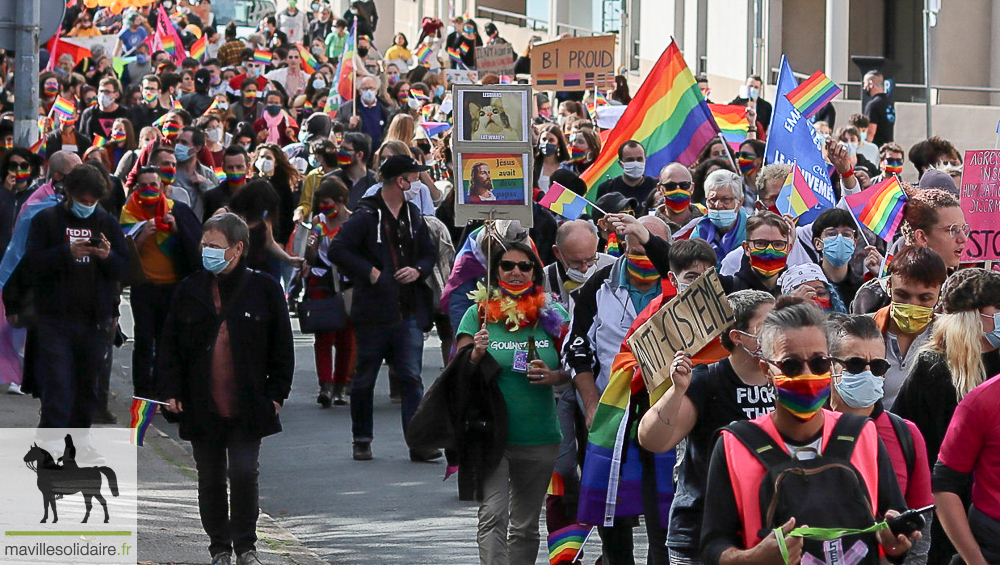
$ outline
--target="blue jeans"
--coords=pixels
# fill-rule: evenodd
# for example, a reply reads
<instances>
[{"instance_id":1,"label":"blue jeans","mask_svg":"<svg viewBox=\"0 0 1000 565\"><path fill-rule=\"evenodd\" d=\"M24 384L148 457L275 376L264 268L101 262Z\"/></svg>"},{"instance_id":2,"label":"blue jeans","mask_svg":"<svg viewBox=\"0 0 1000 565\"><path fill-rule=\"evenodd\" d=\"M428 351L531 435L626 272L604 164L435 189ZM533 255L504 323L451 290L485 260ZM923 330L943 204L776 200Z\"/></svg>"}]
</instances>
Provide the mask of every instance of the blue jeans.
<instances>
[{"instance_id":1,"label":"blue jeans","mask_svg":"<svg viewBox=\"0 0 1000 565\"><path fill-rule=\"evenodd\" d=\"M373 438L373 410L374 388L382 362L385 359L398 378L402 397L402 425L404 433L418 406L423 394L423 386L421 376L422 365L423 333L413 316L387 326L363 325L355 326L357 350L357 363L351 390L351 409L353 438L357 442L370 442Z\"/></svg>"},{"instance_id":2,"label":"blue jeans","mask_svg":"<svg viewBox=\"0 0 1000 565\"><path fill-rule=\"evenodd\" d=\"M40 428L90 428L97 402L98 376L105 357L111 353L106 341L109 335L107 329L74 321L42 316L37 323L37 344L33 369L41 399Z\"/></svg>"}]
</instances>

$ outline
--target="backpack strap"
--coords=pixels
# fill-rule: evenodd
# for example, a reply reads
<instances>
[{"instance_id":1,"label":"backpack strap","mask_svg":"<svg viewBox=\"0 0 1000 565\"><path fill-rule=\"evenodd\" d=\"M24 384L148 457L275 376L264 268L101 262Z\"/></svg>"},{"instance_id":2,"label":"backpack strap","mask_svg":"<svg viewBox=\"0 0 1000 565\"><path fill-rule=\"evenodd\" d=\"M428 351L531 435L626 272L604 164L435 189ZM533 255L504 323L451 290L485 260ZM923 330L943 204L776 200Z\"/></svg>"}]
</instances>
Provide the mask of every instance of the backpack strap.
<instances>
[{"instance_id":1,"label":"backpack strap","mask_svg":"<svg viewBox=\"0 0 1000 565\"><path fill-rule=\"evenodd\" d=\"M759 426L748 420L735 422L723 428L730 433L744 445L758 460L767 470L789 460L789 455Z\"/></svg>"},{"instance_id":2,"label":"backpack strap","mask_svg":"<svg viewBox=\"0 0 1000 565\"><path fill-rule=\"evenodd\" d=\"M832 431L826 447L822 454L825 457L838 458L846 461L850 461L856 442L868 421L867 417L854 414L842 413Z\"/></svg>"},{"instance_id":3,"label":"backpack strap","mask_svg":"<svg viewBox=\"0 0 1000 565\"><path fill-rule=\"evenodd\" d=\"M901 417L890 412L886 411L888 417L899 442L907 467L908 475L911 475L915 464L915 450L912 433L905 420Z\"/></svg>"}]
</instances>

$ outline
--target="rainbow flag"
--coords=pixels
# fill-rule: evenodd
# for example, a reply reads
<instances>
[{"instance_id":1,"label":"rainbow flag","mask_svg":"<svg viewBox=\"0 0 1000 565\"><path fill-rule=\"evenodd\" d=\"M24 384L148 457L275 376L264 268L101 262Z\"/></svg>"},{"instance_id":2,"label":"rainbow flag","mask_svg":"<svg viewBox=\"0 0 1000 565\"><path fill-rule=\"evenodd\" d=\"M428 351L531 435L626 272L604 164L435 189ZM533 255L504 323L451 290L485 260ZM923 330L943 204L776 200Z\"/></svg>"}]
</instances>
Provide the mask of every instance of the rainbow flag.
<instances>
[{"instance_id":1,"label":"rainbow flag","mask_svg":"<svg viewBox=\"0 0 1000 565\"><path fill-rule=\"evenodd\" d=\"M550 533L547 538L550 565L556 565L560 563L573 563L576 556L588 539L593 527L581 524L571 524L571 525Z\"/></svg>"},{"instance_id":2,"label":"rainbow flag","mask_svg":"<svg viewBox=\"0 0 1000 565\"><path fill-rule=\"evenodd\" d=\"M786 94L786 97L805 119L811 118L841 92L841 88L838 86L821 71L817 70L813 75L801 83L794 89Z\"/></svg>"},{"instance_id":3,"label":"rainbow flag","mask_svg":"<svg viewBox=\"0 0 1000 565\"><path fill-rule=\"evenodd\" d=\"M599 91L597 91L594 97L586 96L586 103L589 114L593 117L596 117L596 108L605 105L610 105L606 97Z\"/></svg>"},{"instance_id":4,"label":"rainbow flag","mask_svg":"<svg viewBox=\"0 0 1000 565\"><path fill-rule=\"evenodd\" d=\"M596 197L597 186L604 180L621 174L622 170L617 158L617 148L631 138L645 146L647 158L646 170L659 172L665 165L675 161L685 165L693 164L702 148L718 134L719 130L693 76L676 44L673 40L656 63L609 135L597 160L580 176L588 185L587 199L592 200Z\"/></svg>"},{"instance_id":5,"label":"rainbow flag","mask_svg":"<svg viewBox=\"0 0 1000 565\"><path fill-rule=\"evenodd\" d=\"M46 137L42 136L29 148L29 151L39 156L44 160L47 156Z\"/></svg>"},{"instance_id":6,"label":"rainbow flag","mask_svg":"<svg viewBox=\"0 0 1000 565\"><path fill-rule=\"evenodd\" d=\"M462 63L462 53L455 49L450 47L446 50L451 60L456 63Z\"/></svg>"},{"instance_id":7,"label":"rainbow flag","mask_svg":"<svg viewBox=\"0 0 1000 565\"><path fill-rule=\"evenodd\" d=\"M180 110L183 109L183 106L179 99L175 99L174 101L173 99L173 105L174 109Z\"/></svg>"},{"instance_id":8,"label":"rainbow flag","mask_svg":"<svg viewBox=\"0 0 1000 565\"><path fill-rule=\"evenodd\" d=\"M107 144L108 140L100 135L94 135L93 141L92 143L92 147L103 147Z\"/></svg>"},{"instance_id":9,"label":"rainbow flag","mask_svg":"<svg viewBox=\"0 0 1000 565\"><path fill-rule=\"evenodd\" d=\"M422 120L427 121L432 121L433 108L430 104L426 104L421 107L421 116Z\"/></svg>"},{"instance_id":10,"label":"rainbow flag","mask_svg":"<svg viewBox=\"0 0 1000 565\"><path fill-rule=\"evenodd\" d=\"M451 124L444 122L432 122L426 121L421 123L421 125L424 129L428 138L445 132L452 128Z\"/></svg>"},{"instance_id":11,"label":"rainbow flag","mask_svg":"<svg viewBox=\"0 0 1000 565\"><path fill-rule=\"evenodd\" d=\"M174 39L171 35L166 35L159 40L164 51L173 57L176 55L176 43Z\"/></svg>"},{"instance_id":12,"label":"rainbow flag","mask_svg":"<svg viewBox=\"0 0 1000 565\"><path fill-rule=\"evenodd\" d=\"M740 143L746 140L749 126L749 122L746 113L746 107L737 105L708 104L716 123L727 142L732 146L734 150L738 149Z\"/></svg>"},{"instance_id":13,"label":"rainbow flag","mask_svg":"<svg viewBox=\"0 0 1000 565\"><path fill-rule=\"evenodd\" d=\"M274 55L270 52L265 50L255 49L253 55L253 61L258 63L262 63L266 65L271 64Z\"/></svg>"},{"instance_id":14,"label":"rainbow flag","mask_svg":"<svg viewBox=\"0 0 1000 565\"><path fill-rule=\"evenodd\" d=\"M336 75L338 78L337 93L340 95L341 103L354 100L354 63L356 48L356 19L347 37L345 50L340 59L338 66ZM328 103L332 104L329 100L328 96Z\"/></svg>"},{"instance_id":15,"label":"rainbow flag","mask_svg":"<svg viewBox=\"0 0 1000 565\"><path fill-rule=\"evenodd\" d=\"M214 166L213 171L219 183L223 182L228 178L222 167L218 166Z\"/></svg>"},{"instance_id":16,"label":"rainbow flag","mask_svg":"<svg viewBox=\"0 0 1000 565\"><path fill-rule=\"evenodd\" d=\"M796 218L819 204L817 197L805 179L797 165L794 164L784 183L775 202L777 209L784 215L790 215Z\"/></svg>"},{"instance_id":17,"label":"rainbow flag","mask_svg":"<svg viewBox=\"0 0 1000 565\"><path fill-rule=\"evenodd\" d=\"M69 118L74 117L76 110L76 106L74 102L61 96L58 96L52 107L52 111L64 117Z\"/></svg>"},{"instance_id":18,"label":"rainbow flag","mask_svg":"<svg viewBox=\"0 0 1000 565\"><path fill-rule=\"evenodd\" d=\"M131 420L131 435L130 444L142 447L144 436L157 410L158 404L145 399L133 397L133 402L130 410Z\"/></svg>"},{"instance_id":19,"label":"rainbow flag","mask_svg":"<svg viewBox=\"0 0 1000 565\"><path fill-rule=\"evenodd\" d=\"M891 177L856 194L846 196L845 200L851 211L859 223L867 227L879 237L887 242L891 240L903 217L903 209L908 198L896 176Z\"/></svg>"},{"instance_id":20,"label":"rainbow flag","mask_svg":"<svg viewBox=\"0 0 1000 565\"><path fill-rule=\"evenodd\" d=\"M463 55L467 54L470 50L470 48L469 44L463 41L463 43L461 44L459 49L462 55Z\"/></svg>"},{"instance_id":21,"label":"rainbow flag","mask_svg":"<svg viewBox=\"0 0 1000 565\"><path fill-rule=\"evenodd\" d=\"M418 48L415 53L418 63L426 63L430 59L432 54L432 50L429 45L425 44L421 44Z\"/></svg>"},{"instance_id":22,"label":"rainbow flag","mask_svg":"<svg viewBox=\"0 0 1000 565\"><path fill-rule=\"evenodd\" d=\"M558 75L555 73L538 73L535 78L535 86L553 86L557 85L558 80L557 79Z\"/></svg>"},{"instance_id":23,"label":"rainbow flag","mask_svg":"<svg viewBox=\"0 0 1000 565\"><path fill-rule=\"evenodd\" d=\"M203 34L202 37L197 40L191 45L191 49L189 55L193 58L199 60L199 61L203 59L206 53L207 45L207 35Z\"/></svg>"},{"instance_id":24,"label":"rainbow flag","mask_svg":"<svg viewBox=\"0 0 1000 565\"><path fill-rule=\"evenodd\" d=\"M319 64L308 49L305 48L301 43L297 43L296 47L299 52L301 59L301 64L304 71L308 74L313 74L316 70Z\"/></svg>"},{"instance_id":25,"label":"rainbow flag","mask_svg":"<svg viewBox=\"0 0 1000 565\"><path fill-rule=\"evenodd\" d=\"M538 203L548 208L554 212L570 220L576 220L582 215L590 203L584 198L571 191L559 183L552 183L549 189Z\"/></svg>"}]
</instances>

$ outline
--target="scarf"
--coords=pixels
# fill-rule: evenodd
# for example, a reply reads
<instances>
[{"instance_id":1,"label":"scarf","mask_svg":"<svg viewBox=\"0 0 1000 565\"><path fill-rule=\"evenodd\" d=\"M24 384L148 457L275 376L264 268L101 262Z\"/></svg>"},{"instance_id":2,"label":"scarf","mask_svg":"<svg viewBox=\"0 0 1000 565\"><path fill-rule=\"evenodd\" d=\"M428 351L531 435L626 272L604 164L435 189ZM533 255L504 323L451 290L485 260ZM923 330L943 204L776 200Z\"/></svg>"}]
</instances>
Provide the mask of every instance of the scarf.
<instances>
[{"instance_id":1,"label":"scarf","mask_svg":"<svg viewBox=\"0 0 1000 565\"><path fill-rule=\"evenodd\" d=\"M627 275L634 281L641 284L649 284L654 282L661 277L658 272L646 255L630 254L627 255L626 264Z\"/></svg>"},{"instance_id":2,"label":"scarf","mask_svg":"<svg viewBox=\"0 0 1000 565\"><path fill-rule=\"evenodd\" d=\"M741 245L746 238L746 227L747 215L741 206L738 210L737 221L726 233L722 235L720 241L716 241L718 231L716 227L707 216L699 218L692 232L686 237L677 237L676 239L687 239L693 237L701 238L707 241L715 251L719 261L735 248Z\"/></svg>"},{"instance_id":3,"label":"scarf","mask_svg":"<svg viewBox=\"0 0 1000 565\"><path fill-rule=\"evenodd\" d=\"M283 110L275 116L272 116L265 111L262 115L263 118L267 127L268 135L265 142L280 145L281 132L279 127L286 116Z\"/></svg>"},{"instance_id":4,"label":"scarf","mask_svg":"<svg viewBox=\"0 0 1000 565\"><path fill-rule=\"evenodd\" d=\"M122 210L120 221L121 228L127 232L136 224L143 221L153 221L157 230L155 236L158 247L165 256L172 258L176 239L175 234L170 232L170 226L163 222L163 216L172 210L174 202L161 194L150 212L148 207L142 204L142 196L139 190L135 190L130 196Z\"/></svg>"}]
</instances>

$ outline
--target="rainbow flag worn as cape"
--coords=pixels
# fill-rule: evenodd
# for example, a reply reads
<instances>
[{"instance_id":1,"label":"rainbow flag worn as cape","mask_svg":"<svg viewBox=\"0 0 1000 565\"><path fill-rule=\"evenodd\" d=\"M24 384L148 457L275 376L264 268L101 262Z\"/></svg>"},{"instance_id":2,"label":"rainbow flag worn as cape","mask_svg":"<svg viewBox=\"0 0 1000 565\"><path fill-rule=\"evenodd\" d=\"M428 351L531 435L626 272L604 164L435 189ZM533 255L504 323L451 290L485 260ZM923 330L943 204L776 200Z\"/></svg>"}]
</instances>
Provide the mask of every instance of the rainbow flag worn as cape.
<instances>
[{"instance_id":1,"label":"rainbow flag worn as cape","mask_svg":"<svg viewBox=\"0 0 1000 565\"><path fill-rule=\"evenodd\" d=\"M747 139L749 124L745 106L735 105L708 104L716 123L725 139L734 150L737 150L740 144Z\"/></svg>"},{"instance_id":2,"label":"rainbow flag worn as cape","mask_svg":"<svg viewBox=\"0 0 1000 565\"><path fill-rule=\"evenodd\" d=\"M856 219L883 240L890 242L903 217L903 209L908 198L896 176L892 176L856 194L846 196L845 200Z\"/></svg>"},{"instance_id":3,"label":"rainbow flag worn as cape","mask_svg":"<svg viewBox=\"0 0 1000 565\"><path fill-rule=\"evenodd\" d=\"M553 182L548 190L538 203L569 220L576 220L582 215L590 203L582 197L576 194L557 182Z\"/></svg>"},{"instance_id":4,"label":"rainbow flag worn as cape","mask_svg":"<svg viewBox=\"0 0 1000 565\"><path fill-rule=\"evenodd\" d=\"M303 71L310 75L314 73L319 64L310 51L300 43L296 43L296 47L300 55L301 60L301 64Z\"/></svg>"},{"instance_id":5,"label":"rainbow flag worn as cape","mask_svg":"<svg viewBox=\"0 0 1000 565\"><path fill-rule=\"evenodd\" d=\"M206 53L207 45L207 35L202 34L202 37L195 41L191 46L191 50L189 54L192 58L199 60L203 59Z\"/></svg>"},{"instance_id":6,"label":"rainbow flag worn as cape","mask_svg":"<svg viewBox=\"0 0 1000 565\"><path fill-rule=\"evenodd\" d=\"M150 216L138 201L138 191L134 191L122 209L120 219L120 226L126 235L138 222L147 221L156 223L158 228L154 236L157 246L166 257L173 257L177 237L167 229L163 229L159 222L164 214L172 211L174 201L164 196L161 197L156 216Z\"/></svg>"},{"instance_id":7,"label":"rainbow flag worn as cape","mask_svg":"<svg viewBox=\"0 0 1000 565\"><path fill-rule=\"evenodd\" d=\"M815 194L803 176L798 166L794 164L784 183L774 204L781 214L797 217L817 206L819 202Z\"/></svg>"},{"instance_id":8,"label":"rainbow flag worn as cape","mask_svg":"<svg viewBox=\"0 0 1000 565\"><path fill-rule=\"evenodd\" d=\"M805 119L809 119L817 113L842 91L838 86L821 71L817 70L813 75L804 81L786 95L786 97Z\"/></svg>"},{"instance_id":9,"label":"rainbow flag worn as cape","mask_svg":"<svg viewBox=\"0 0 1000 565\"><path fill-rule=\"evenodd\" d=\"M692 74L686 64L676 43L672 41L657 62L612 130L597 159L581 176L588 186L587 199L593 201L596 197L597 186L605 180L623 173L617 157L617 148L630 139L637 141L646 148L646 170L659 172L665 165L675 161L685 165L693 164L702 148L718 134L719 130Z\"/></svg>"},{"instance_id":10,"label":"rainbow flag worn as cape","mask_svg":"<svg viewBox=\"0 0 1000 565\"><path fill-rule=\"evenodd\" d=\"M145 434L156 412L158 405L143 399L133 398L132 406L130 410L131 420L131 433L130 444L142 447Z\"/></svg>"}]
</instances>

